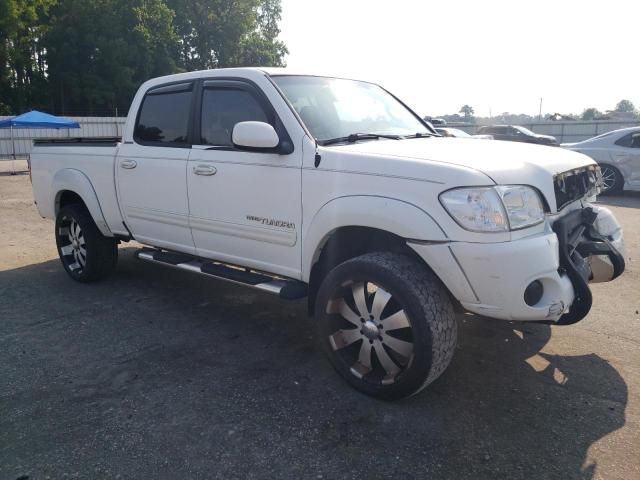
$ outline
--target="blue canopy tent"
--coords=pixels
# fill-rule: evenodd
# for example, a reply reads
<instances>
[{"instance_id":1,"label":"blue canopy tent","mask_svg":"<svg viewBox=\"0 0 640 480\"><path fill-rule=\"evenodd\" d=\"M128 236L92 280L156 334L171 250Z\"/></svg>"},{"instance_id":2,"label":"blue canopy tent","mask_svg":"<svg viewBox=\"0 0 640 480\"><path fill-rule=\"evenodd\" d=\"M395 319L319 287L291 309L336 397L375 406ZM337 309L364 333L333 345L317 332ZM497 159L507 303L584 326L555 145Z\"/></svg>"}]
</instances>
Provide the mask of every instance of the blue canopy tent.
<instances>
[{"instance_id":1,"label":"blue canopy tent","mask_svg":"<svg viewBox=\"0 0 640 480\"><path fill-rule=\"evenodd\" d=\"M16 158L13 131L14 128L29 128L34 129L41 128L45 129L80 128L80 126L77 122L64 118L37 111L31 111L21 115L0 121L0 128L11 128L12 156L12 168L14 174L15 172L14 162Z\"/></svg>"}]
</instances>

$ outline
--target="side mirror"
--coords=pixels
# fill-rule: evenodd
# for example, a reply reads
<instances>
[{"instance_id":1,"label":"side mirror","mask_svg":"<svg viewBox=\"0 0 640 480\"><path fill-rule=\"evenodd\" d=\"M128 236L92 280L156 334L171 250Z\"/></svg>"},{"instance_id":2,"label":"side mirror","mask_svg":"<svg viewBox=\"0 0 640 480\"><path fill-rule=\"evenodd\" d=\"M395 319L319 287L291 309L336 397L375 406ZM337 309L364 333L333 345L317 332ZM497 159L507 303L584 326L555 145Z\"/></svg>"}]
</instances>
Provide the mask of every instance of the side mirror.
<instances>
[{"instance_id":1,"label":"side mirror","mask_svg":"<svg viewBox=\"0 0 640 480\"><path fill-rule=\"evenodd\" d=\"M280 140L273 126L267 123L255 121L238 122L234 127L232 133L232 143L236 148L257 151L264 151L273 150L279 145Z\"/></svg>"}]
</instances>

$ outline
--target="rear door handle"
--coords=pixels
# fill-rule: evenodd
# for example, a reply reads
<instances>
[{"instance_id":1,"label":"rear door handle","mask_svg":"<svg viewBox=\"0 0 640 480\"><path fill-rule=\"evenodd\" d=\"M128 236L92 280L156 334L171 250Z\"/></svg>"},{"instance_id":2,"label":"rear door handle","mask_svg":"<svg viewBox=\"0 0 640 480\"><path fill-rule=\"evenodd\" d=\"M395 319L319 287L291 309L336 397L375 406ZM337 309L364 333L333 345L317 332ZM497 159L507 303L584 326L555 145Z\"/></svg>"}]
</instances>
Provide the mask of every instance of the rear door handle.
<instances>
[{"instance_id":1,"label":"rear door handle","mask_svg":"<svg viewBox=\"0 0 640 480\"><path fill-rule=\"evenodd\" d=\"M207 176L211 176L216 174L218 170L214 167L209 165L199 165L194 167L193 168L193 173L197 175Z\"/></svg>"},{"instance_id":2,"label":"rear door handle","mask_svg":"<svg viewBox=\"0 0 640 480\"><path fill-rule=\"evenodd\" d=\"M137 162L134 160L125 160L120 163L121 168L128 169L133 169L137 167Z\"/></svg>"}]
</instances>

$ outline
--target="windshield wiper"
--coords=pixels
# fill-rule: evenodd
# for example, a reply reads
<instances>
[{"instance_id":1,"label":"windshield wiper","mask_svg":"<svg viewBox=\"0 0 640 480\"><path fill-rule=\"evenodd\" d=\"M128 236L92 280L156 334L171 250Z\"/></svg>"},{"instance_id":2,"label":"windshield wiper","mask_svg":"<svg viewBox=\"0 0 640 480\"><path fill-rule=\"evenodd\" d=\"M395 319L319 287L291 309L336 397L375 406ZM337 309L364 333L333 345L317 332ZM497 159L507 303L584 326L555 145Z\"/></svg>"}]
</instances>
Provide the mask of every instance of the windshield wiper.
<instances>
[{"instance_id":1,"label":"windshield wiper","mask_svg":"<svg viewBox=\"0 0 640 480\"><path fill-rule=\"evenodd\" d=\"M440 136L438 135L433 133L427 132L418 132L412 135L408 135L402 138L408 139L419 138L431 137Z\"/></svg>"},{"instance_id":2,"label":"windshield wiper","mask_svg":"<svg viewBox=\"0 0 640 480\"><path fill-rule=\"evenodd\" d=\"M335 144L340 143L354 143L360 140L378 139L381 138L399 140L403 138L402 136L398 135L383 134L367 133L355 133L347 136L323 140L319 140L318 143L323 146Z\"/></svg>"}]
</instances>

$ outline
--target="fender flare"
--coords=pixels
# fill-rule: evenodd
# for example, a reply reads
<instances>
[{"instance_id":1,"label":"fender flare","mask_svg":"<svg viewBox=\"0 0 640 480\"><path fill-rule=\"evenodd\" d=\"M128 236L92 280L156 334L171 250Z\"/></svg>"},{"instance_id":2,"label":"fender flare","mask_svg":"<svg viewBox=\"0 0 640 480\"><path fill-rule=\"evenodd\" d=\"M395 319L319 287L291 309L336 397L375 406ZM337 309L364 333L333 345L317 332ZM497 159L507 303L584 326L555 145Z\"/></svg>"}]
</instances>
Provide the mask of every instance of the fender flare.
<instances>
[{"instance_id":1,"label":"fender flare","mask_svg":"<svg viewBox=\"0 0 640 480\"><path fill-rule=\"evenodd\" d=\"M66 168L58 171L54 176L52 182L52 187L53 197L51 200L54 206L56 217L59 210L60 200L61 194L65 191L70 191L80 196L92 217L99 231L105 236L110 237L114 236L107 224L100 206L97 195L90 180L84 173L79 170L70 168Z\"/></svg>"},{"instance_id":2,"label":"fender flare","mask_svg":"<svg viewBox=\"0 0 640 480\"><path fill-rule=\"evenodd\" d=\"M405 239L442 242L448 240L446 233L428 212L413 204L404 201L381 196L369 195L354 195L334 198L322 206L314 215L303 237L303 263L302 268L303 280L308 281L312 267L319 257L321 249L333 232L341 227L356 226L373 228L395 234Z\"/></svg>"}]
</instances>

